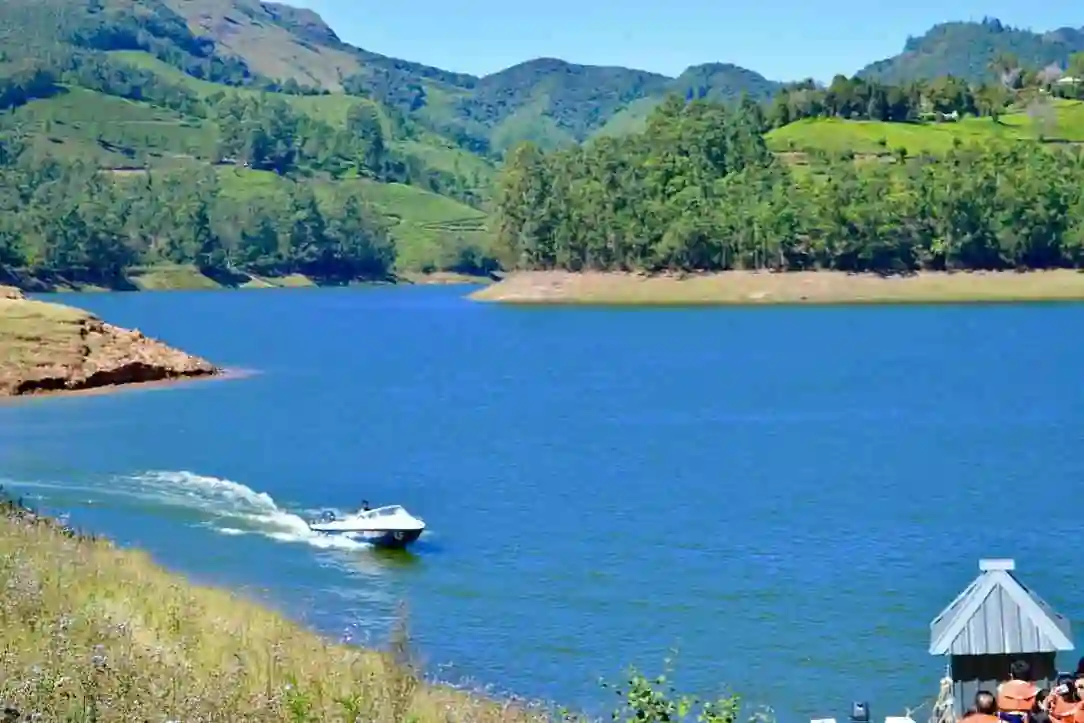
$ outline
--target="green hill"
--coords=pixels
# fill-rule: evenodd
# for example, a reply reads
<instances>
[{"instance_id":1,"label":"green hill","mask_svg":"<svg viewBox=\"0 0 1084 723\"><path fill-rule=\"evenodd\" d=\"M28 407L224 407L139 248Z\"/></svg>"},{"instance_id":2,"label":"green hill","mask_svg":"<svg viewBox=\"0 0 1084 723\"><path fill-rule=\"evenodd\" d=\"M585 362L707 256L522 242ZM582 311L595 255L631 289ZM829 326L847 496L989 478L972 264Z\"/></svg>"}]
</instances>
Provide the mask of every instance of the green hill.
<instances>
[{"instance_id":1,"label":"green hill","mask_svg":"<svg viewBox=\"0 0 1084 723\"><path fill-rule=\"evenodd\" d=\"M117 285L119 269L190 265L231 269L215 283L239 279L259 265L261 274L291 275L299 263L322 275L330 263L298 248L293 262L284 247L289 215L306 206L304 186L315 188L320 207L315 231L323 244L346 232L336 214L344 212L393 245L395 270L401 272L486 268L487 244L485 205L495 170L494 164L359 91L333 93L332 61L345 72L359 72L362 50L304 50L321 37L316 14L276 5L240 2L220 17L221 3L174 3L191 15L182 17L161 0L11 0L0 7L0 112L0 206L21 212L0 226L0 276L49 278L58 283ZM171 247L164 239L145 238L144 225L155 225L135 201L123 199L132 189L142 194L159 181L177 186L205 208L220 251L199 251L202 240ZM125 239L110 278L92 278L95 252L82 248L61 254L50 240L63 234L47 211L45 195L57 193L72 207L72 223L107 223ZM257 227L269 219L280 238L278 250L239 253ZM197 31L232 24L235 16L249 18L226 46ZM92 178L96 168L113 184L148 177L147 185L110 189ZM87 204L105 192L116 207L104 215L91 212ZM11 148L26 149L19 166L3 172L13 158ZM55 171L36 171L47 156L63 165ZM301 49L288 58L276 52L284 42ZM27 186L41 197L41 215L30 210L37 196L25 196ZM242 54L255 49L265 51L253 67ZM143 286L148 274L121 273ZM72 242L84 247L96 243L92 234ZM187 233L165 225L160 234ZM208 186L208 168L217 178Z\"/></svg>"},{"instance_id":2,"label":"green hill","mask_svg":"<svg viewBox=\"0 0 1084 723\"><path fill-rule=\"evenodd\" d=\"M905 149L907 155L916 156L923 153L938 154L947 151L957 142L971 142L997 138L1036 142L1039 132L1035 119L1026 111L1020 110L999 117L996 122L990 118L965 118L955 122L901 123L833 118L810 118L791 123L766 133L767 146L774 152L785 154L820 152L844 153L849 152L859 155L894 155L900 149ZM1084 101L1054 100L1052 106L1054 112L1053 121L1045 132L1044 141L1053 144L1084 144Z\"/></svg>"},{"instance_id":3,"label":"green hill","mask_svg":"<svg viewBox=\"0 0 1084 723\"><path fill-rule=\"evenodd\" d=\"M919 80L927 80L950 74L974 82L993 79L991 65L999 56L1012 55L1025 67L1042 68L1053 64L1064 68L1072 54L1084 50L1084 29L1063 28L1044 33L1010 27L995 19L985 19L980 22L949 22L936 25L920 37L909 37L900 55L872 63L858 72L860 77L896 84Z\"/></svg>"}]
</instances>

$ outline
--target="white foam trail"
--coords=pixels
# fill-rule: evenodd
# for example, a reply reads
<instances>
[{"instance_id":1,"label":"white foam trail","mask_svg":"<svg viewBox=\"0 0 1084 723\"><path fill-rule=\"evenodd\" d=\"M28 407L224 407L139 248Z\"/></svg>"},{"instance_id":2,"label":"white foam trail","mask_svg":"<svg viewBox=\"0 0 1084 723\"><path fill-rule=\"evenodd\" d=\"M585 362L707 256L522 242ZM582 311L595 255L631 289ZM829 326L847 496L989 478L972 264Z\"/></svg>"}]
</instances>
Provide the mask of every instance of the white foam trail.
<instances>
[{"instance_id":1,"label":"white foam trail","mask_svg":"<svg viewBox=\"0 0 1084 723\"><path fill-rule=\"evenodd\" d=\"M280 507L270 495L255 490L239 482L182 471L151 471L116 480L116 486L129 494L159 505L185 508L196 511L211 518L210 525L217 533L228 535L260 534L276 541L305 544L321 549L360 549L370 547L367 543L345 537L324 535L311 530L305 519L295 513Z\"/></svg>"}]
</instances>

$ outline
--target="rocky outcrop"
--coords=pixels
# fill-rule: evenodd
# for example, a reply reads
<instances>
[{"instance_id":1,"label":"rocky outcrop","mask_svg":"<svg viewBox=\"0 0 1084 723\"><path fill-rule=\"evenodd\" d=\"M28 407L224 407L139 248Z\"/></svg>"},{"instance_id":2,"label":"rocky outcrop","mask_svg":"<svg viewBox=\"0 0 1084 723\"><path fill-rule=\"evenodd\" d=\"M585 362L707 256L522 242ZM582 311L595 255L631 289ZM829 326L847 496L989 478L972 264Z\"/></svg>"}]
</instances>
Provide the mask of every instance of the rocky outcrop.
<instances>
[{"instance_id":1,"label":"rocky outcrop","mask_svg":"<svg viewBox=\"0 0 1084 723\"><path fill-rule=\"evenodd\" d=\"M0 289L0 396L13 396L49 392L83 390L113 386L219 375L222 370L205 360L175 349L138 331L114 326L83 310L26 299L16 292Z\"/></svg>"}]
</instances>

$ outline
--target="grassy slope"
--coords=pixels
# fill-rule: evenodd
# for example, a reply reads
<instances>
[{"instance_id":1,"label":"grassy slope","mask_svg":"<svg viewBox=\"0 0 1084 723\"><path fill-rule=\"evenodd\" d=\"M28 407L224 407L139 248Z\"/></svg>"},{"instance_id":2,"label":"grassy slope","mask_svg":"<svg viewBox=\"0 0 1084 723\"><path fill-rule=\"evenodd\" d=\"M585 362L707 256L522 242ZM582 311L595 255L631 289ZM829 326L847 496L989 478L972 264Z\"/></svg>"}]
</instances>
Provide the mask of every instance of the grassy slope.
<instances>
[{"instance_id":1,"label":"grassy slope","mask_svg":"<svg viewBox=\"0 0 1084 723\"><path fill-rule=\"evenodd\" d=\"M0 504L0 585L7 591L0 598L0 699L33 720L36 713L63 720L221 720L238 721L359 720L414 720L421 723L467 720L484 722L541 720L540 715L442 687L425 684L403 657L327 642L266 608L221 590L193 586L161 569L144 553L117 549L109 543L64 535L58 527L15 514L10 506Z\"/></svg>"},{"instance_id":2,"label":"grassy slope","mask_svg":"<svg viewBox=\"0 0 1084 723\"><path fill-rule=\"evenodd\" d=\"M891 154L896 148L905 147L911 156L924 152L943 152L951 148L955 138L965 142L995 137L1035 141L1037 131L1031 118L1024 111L1005 115L996 123L987 118L967 118L955 123L908 124L834 119L806 119L769 132L767 138L769 148L777 152L822 150L835 152L850 151L859 154ZM1084 142L1084 102L1057 100L1054 105L1057 120L1049 133L1049 140L1079 143Z\"/></svg>"},{"instance_id":3,"label":"grassy slope","mask_svg":"<svg viewBox=\"0 0 1084 723\"><path fill-rule=\"evenodd\" d=\"M486 231L487 216L483 213L440 195L402 184L380 184L362 178L334 183L318 183L316 189L318 197L329 198L337 194L355 193L372 205L392 224L391 233L399 250L399 267L406 271L420 270L458 249L461 240L484 244L489 240ZM256 195L275 195L285 182L273 173L236 168L224 168L219 172L224 192L240 200Z\"/></svg>"},{"instance_id":4,"label":"grassy slope","mask_svg":"<svg viewBox=\"0 0 1084 723\"><path fill-rule=\"evenodd\" d=\"M405 280L420 282L444 282L469 279L447 274L438 275L431 279L419 274L454 261L454 255L464 243L488 244L487 215L443 196L402 184L382 184L364 178L337 182L314 181L319 200L329 201L347 194L355 194L376 209L390 226L390 232L399 250L399 268ZM219 169L219 179L225 196L241 202L259 197L285 200L286 180L270 172L226 166ZM137 288L148 290L221 288L219 283L204 276L189 264L133 269L130 279ZM240 285L245 288L293 287L312 285L308 279L295 275L281 278L250 277Z\"/></svg>"},{"instance_id":5,"label":"grassy slope","mask_svg":"<svg viewBox=\"0 0 1084 723\"><path fill-rule=\"evenodd\" d=\"M230 92L242 95L259 95L260 91L226 86L192 77L146 53L138 51L112 51L109 55L132 65L152 72L168 81L186 86L200 95L209 96L218 92ZM355 105L369 102L363 98L336 93L326 95L306 96L284 95L279 96L300 112L326 122L335 127L344 127L349 109ZM444 148L457 152L463 157L479 163L484 163L481 159L458 148L434 134L422 135L422 141L442 144ZM391 125L382 106L374 104L384 124L385 134L390 138L393 133Z\"/></svg>"},{"instance_id":6,"label":"grassy slope","mask_svg":"<svg viewBox=\"0 0 1084 723\"><path fill-rule=\"evenodd\" d=\"M65 93L52 98L33 101L15 110L10 116L13 121L32 133L36 145L58 156L81 159L105 168L139 167L147 163L151 165L166 165L190 158L209 160L213 156L216 139L215 129L199 118L187 118L174 111L103 94L80 88L71 88Z\"/></svg>"},{"instance_id":7,"label":"grassy slope","mask_svg":"<svg viewBox=\"0 0 1084 723\"><path fill-rule=\"evenodd\" d=\"M475 173L483 182L491 179L496 172L492 163L459 147L438 135L422 130L416 140L399 140L391 142L391 146L409 155L415 156L431 167L442 170L467 174ZM185 85L195 92L205 96L224 91L246 95L259 93L252 90L231 88L191 77L146 53L135 51L117 51L109 54L130 64L150 71L173 82ZM361 98L339 94L317 96L302 96L282 95L281 97L302 113L324 121L335 127L344 127L350 107L368 102ZM392 125L381 105L374 104L382 120L386 137L393 137Z\"/></svg>"},{"instance_id":8,"label":"grassy slope","mask_svg":"<svg viewBox=\"0 0 1084 723\"><path fill-rule=\"evenodd\" d=\"M333 91L341 90L340 80L358 72L363 65L356 55L336 48L329 42L317 44L312 40L331 38L301 37L274 19L259 0L166 0L166 5L188 20L194 31L211 34L222 52L244 58L250 69L265 76L285 80L291 78L304 85L321 86ZM297 29L323 24L312 11L294 10L293 15L303 22Z\"/></svg>"}]
</instances>

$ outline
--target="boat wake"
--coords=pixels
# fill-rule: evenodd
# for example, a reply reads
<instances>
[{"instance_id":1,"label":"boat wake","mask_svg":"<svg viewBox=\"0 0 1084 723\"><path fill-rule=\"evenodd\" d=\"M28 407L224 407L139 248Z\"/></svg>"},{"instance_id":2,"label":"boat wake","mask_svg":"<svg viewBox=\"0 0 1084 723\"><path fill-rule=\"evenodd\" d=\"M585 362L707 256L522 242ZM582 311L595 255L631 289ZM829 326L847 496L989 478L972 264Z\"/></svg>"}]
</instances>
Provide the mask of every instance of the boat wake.
<instances>
[{"instance_id":1,"label":"boat wake","mask_svg":"<svg viewBox=\"0 0 1084 723\"><path fill-rule=\"evenodd\" d=\"M198 523L226 536L259 535L281 542L303 544L322 549L363 549L371 547L367 542L336 535L326 535L310 530L306 518L317 516L321 511L284 509L267 493L257 491L239 482L182 471L149 471L140 474L110 478L106 485L73 486L53 483L18 483L13 486L19 490L43 489L48 491L41 498L52 504L65 505L64 499L78 494L81 502L95 506L136 506L151 512L167 512L174 516L190 516Z\"/></svg>"}]
</instances>

